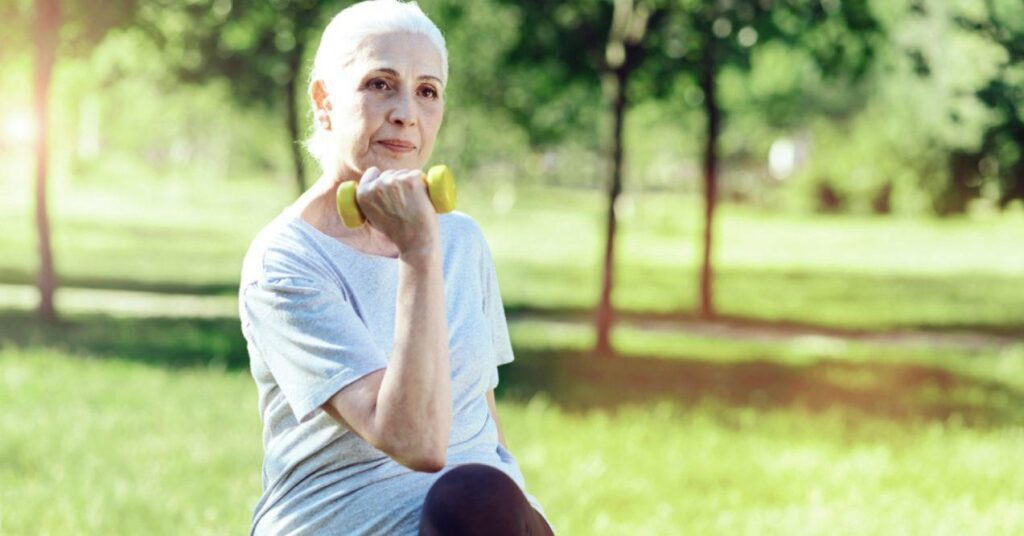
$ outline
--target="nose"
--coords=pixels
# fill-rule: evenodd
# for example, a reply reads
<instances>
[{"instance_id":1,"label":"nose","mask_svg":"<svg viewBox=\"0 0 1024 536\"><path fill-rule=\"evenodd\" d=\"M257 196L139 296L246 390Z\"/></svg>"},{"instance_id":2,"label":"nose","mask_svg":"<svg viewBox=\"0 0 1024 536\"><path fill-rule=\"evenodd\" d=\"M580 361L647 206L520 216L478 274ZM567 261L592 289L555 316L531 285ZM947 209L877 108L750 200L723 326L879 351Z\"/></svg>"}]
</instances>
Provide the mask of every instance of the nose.
<instances>
[{"instance_id":1,"label":"nose","mask_svg":"<svg viewBox=\"0 0 1024 536\"><path fill-rule=\"evenodd\" d=\"M395 100L395 104L390 113L389 121L398 126L413 126L415 123L415 116L414 105L412 97L405 92L400 92Z\"/></svg>"}]
</instances>

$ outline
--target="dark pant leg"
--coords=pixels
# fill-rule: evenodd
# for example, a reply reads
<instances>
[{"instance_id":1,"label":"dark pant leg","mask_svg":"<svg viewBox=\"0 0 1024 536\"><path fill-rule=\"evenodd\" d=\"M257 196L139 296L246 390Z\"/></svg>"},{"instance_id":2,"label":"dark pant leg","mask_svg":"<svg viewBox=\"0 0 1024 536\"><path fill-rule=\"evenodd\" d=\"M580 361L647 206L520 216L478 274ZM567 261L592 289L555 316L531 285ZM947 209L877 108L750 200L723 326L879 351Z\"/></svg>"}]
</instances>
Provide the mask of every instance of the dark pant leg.
<instances>
[{"instance_id":1,"label":"dark pant leg","mask_svg":"<svg viewBox=\"0 0 1024 536\"><path fill-rule=\"evenodd\" d=\"M429 490L424 502L419 530L420 536L553 536L553 532L540 513L532 507L515 481L499 469L480 463L458 465L438 479Z\"/></svg>"}]
</instances>

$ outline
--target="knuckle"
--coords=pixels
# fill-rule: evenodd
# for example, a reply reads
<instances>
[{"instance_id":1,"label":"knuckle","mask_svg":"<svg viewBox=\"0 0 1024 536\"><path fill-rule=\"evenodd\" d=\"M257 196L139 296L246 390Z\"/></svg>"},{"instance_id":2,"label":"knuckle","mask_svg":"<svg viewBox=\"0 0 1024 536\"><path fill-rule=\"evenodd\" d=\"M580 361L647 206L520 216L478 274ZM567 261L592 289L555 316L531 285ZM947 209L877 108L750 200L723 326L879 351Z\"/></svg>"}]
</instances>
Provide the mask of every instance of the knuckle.
<instances>
[{"instance_id":1,"label":"knuckle","mask_svg":"<svg viewBox=\"0 0 1024 536\"><path fill-rule=\"evenodd\" d=\"M363 174L363 182L368 182L372 181L377 178L380 174L380 170L375 167L369 167Z\"/></svg>"},{"instance_id":2,"label":"knuckle","mask_svg":"<svg viewBox=\"0 0 1024 536\"><path fill-rule=\"evenodd\" d=\"M357 196L366 198L375 197L379 189L379 184L375 183L362 183L357 189Z\"/></svg>"}]
</instances>

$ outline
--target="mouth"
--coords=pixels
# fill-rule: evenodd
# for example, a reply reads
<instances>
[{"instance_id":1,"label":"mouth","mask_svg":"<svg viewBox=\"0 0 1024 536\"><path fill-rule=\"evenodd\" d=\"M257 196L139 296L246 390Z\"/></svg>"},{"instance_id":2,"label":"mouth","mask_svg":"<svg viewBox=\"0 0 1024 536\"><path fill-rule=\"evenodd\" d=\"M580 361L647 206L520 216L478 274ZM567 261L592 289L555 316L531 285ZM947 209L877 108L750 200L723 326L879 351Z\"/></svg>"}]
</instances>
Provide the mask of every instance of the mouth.
<instances>
[{"instance_id":1,"label":"mouth","mask_svg":"<svg viewBox=\"0 0 1024 536\"><path fill-rule=\"evenodd\" d=\"M407 153L415 150L416 146L408 141L395 139L388 139L384 140L378 140L376 143L393 152L400 153Z\"/></svg>"}]
</instances>

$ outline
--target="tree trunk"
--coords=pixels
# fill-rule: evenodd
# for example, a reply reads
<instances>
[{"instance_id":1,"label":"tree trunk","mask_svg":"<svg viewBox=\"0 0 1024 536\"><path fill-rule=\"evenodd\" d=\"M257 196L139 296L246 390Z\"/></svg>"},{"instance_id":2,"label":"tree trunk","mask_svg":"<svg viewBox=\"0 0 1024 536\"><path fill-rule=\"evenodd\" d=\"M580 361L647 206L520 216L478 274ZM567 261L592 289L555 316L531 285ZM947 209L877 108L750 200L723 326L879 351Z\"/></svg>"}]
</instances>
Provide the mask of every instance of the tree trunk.
<instances>
[{"instance_id":1,"label":"tree trunk","mask_svg":"<svg viewBox=\"0 0 1024 536\"><path fill-rule=\"evenodd\" d=\"M700 79L700 84L704 94L704 105L707 123L706 141L704 155L704 193L705 203L703 245L703 258L700 276L700 304L699 315L704 318L714 318L716 314L713 299L713 283L712 254L714 213L716 205L717 187L717 147L720 130L720 111L716 97L716 77L715 38L708 34L706 50L703 58Z\"/></svg>"},{"instance_id":2,"label":"tree trunk","mask_svg":"<svg viewBox=\"0 0 1024 536\"><path fill-rule=\"evenodd\" d=\"M50 229L47 208L48 143L49 125L48 119L49 93L53 69L56 58L60 12L59 0L37 0L34 35L36 51L34 85L34 111L36 124L35 141L36 171L36 209L35 220L37 231L40 263L37 283L40 295L39 316L45 323L56 323L57 317L54 302L56 282L50 235Z\"/></svg>"},{"instance_id":3,"label":"tree trunk","mask_svg":"<svg viewBox=\"0 0 1024 536\"><path fill-rule=\"evenodd\" d=\"M298 91L299 76L304 47L297 44L289 58L289 75L286 87L286 122L297 188L300 196L306 191L306 184L302 152L300 145L299 120L296 99Z\"/></svg>"},{"instance_id":4,"label":"tree trunk","mask_svg":"<svg viewBox=\"0 0 1024 536\"><path fill-rule=\"evenodd\" d=\"M972 185L979 176L979 163L982 159L984 153L955 150L949 156L950 181L943 190L933 201L933 208L936 214L943 217L967 212L969 200L979 197L980 187Z\"/></svg>"},{"instance_id":5,"label":"tree trunk","mask_svg":"<svg viewBox=\"0 0 1024 536\"><path fill-rule=\"evenodd\" d=\"M998 206L1000 210L1004 210L1008 207L1010 203L1016 199L1024 199L1024 165L1019 165L1009 171L1012 177L1010 186L1006 190L1000 197L998 201Z\"/></svg>"},{"instance_id":6,"label":"tree trunk","mask_svg":"<svg viewBox=\"0 0 1024 536\"><path fill-rule=\"evenodd\" d=\"M620 67L614 71L614 97L611 105L613 120L612 148L610 156L610 169L611 177L608 201L606 239L603 272L602 290L596 318L597 341L594 352L598 354L612 354L613 350L610 343L610 332L613 322L614 309L611 300L613 286L614 250L616 227L615 203L621 192L621 175L623 155L622 138L624 115L627 103L626 96L626 87L628 72L626 67Z\"/></svg>"}]
</instances>

